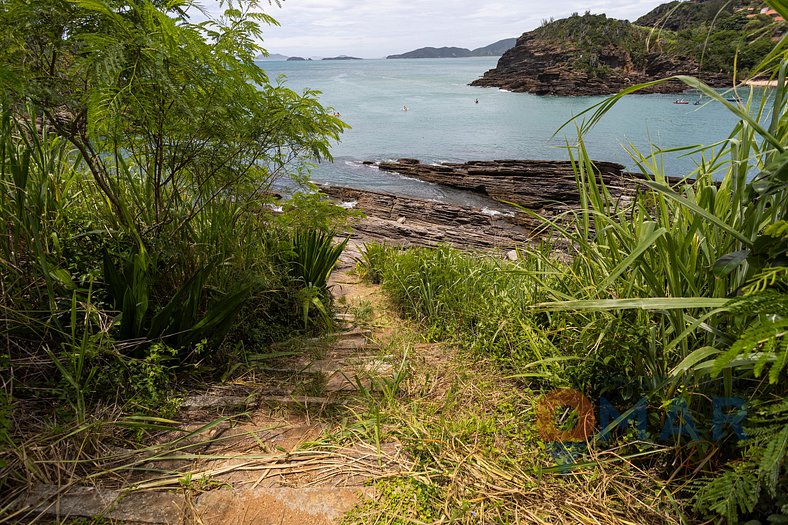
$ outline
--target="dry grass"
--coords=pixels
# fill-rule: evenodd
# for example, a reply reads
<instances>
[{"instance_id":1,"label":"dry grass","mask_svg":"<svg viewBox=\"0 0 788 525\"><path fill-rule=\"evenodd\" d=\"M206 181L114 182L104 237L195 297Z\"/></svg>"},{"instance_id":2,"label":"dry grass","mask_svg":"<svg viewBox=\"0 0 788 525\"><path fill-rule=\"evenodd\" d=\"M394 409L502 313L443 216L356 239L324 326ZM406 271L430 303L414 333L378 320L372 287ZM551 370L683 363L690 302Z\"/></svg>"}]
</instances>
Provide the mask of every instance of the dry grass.
<instances>
[{"instance_id":1,"label":"dry grass","mask_svg":"<svg viewBox=\"0 0 788 525\"><path fill-rule=\"evenodd\" d=\"M410 472L392 476L375 484L377 496L364 502L346 517L346 523L402 524L407 523L483 523L650 524L680 523L677 510L654 476L611 452L591 453L592 467L565 474L544 471L556 464L535 431L533 409L536 393L505 378L494 362L468 355L448 345L423 343L418 326L398 318L385 297L366 295L365 302L373 298L378 325L375 331L385 352L405 361L408 372L394 395L369 397L367 411L358 413L356 424L338 430L338 439L389 441L399 441L413 462Z\"/></svg>"}]
</instances>

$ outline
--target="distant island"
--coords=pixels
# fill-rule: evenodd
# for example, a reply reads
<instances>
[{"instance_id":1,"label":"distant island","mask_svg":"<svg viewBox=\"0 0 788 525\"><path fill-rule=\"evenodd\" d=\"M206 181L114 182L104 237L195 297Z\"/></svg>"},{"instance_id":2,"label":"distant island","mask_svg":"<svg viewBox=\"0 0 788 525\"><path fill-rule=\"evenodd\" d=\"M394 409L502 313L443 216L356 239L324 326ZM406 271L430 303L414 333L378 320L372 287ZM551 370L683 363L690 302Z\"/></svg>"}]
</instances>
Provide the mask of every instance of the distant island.
<instances>
[{"instance_id":1,"label":"distant island","mask_svg":"<svg viewBox=\"0 0 788 525\"><path fill-rule=\"evenodd\" d=\"M298 56L295 56L287 58L287 61L306 61L307 59Z\"/></svg>"},{"instance_id":2,"label":"distant island","mask_svg":"<svg viewBox=\"0 0 788 525\"><path fill-rule=\"evenodd\" d=\"M440 47L442 48L428 47L420 48L406 53L395 55L390 55L385 58L390 59L436 58L459 58L483 56L500 56L515 45L517 38L508 38L483 47L472 50L466 48L454 47Z\"/></svg>"},{"instance_id":3,"label":"distant island","mask_svg":"<svg viewBox=\"0 0 788 525\"><path fill-rule=\"evenodd\" d=\"M256 61L281 61L288 60L287 56L279 54L273 54L266 55L260 55L255 58Z\"/></svg>"},{"instance_id":4,"label":"distant island","mask_svg":"<svg viewBox=\"0 0 788 525\"><path fill-rule=\"evenodd\" d=\"M554 21L546 21L541 27L523 34L512 48L505 52L494 69L488 71L471 85L544 95L570 96L611 94L633 85L675 75L693 75L713 86L729 86L733 75L733 63L737 61L739 76L744 74L766 56L773 44L771 38L755 37L764 36L776 38L785 33L785 22L780 18L761 9L759 2L731 2L724 0L698 0L691 2L673 2L659 6L633 23L588 13ZM687 88L682 82L673 81L649 87L641 92L680 92Z\"/></svg>"},{"instance_id":5,"label":"distant island","mask_svg":"<svg viewBox=\"0 0 788 525\"><path fill-rule=\"evenodd\" d=\"M329 57L323 58L321 59L325 61L328 60L362 60L361 58L343 55L339 55L341 56L333 57Z\"/></svg>"}]
</instances>

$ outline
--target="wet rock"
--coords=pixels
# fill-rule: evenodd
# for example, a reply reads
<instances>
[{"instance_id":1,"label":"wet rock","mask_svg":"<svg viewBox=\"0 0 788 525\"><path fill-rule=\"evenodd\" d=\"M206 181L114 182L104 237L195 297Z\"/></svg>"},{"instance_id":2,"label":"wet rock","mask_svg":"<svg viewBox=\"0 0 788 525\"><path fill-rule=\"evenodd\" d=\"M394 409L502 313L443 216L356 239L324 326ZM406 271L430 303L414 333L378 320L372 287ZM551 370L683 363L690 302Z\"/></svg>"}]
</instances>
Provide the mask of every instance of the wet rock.
<instances>
[{"instance_id":1,"label":"wet rock","mask_svg":"<svg viewBox=\"0 0 788 525\"><path fill-rule=\"evenodd\" d=\"M391 194L340 187L323 185L320 190L337 201L352 199L358 202L357 207L367 215L353 227L353 235L364 240L392 241L403 246L434 246L444 243L460 248L473 249L509 249L527 242L533 237L532 231L538 227L539 221L512 210L505 214L491 215L477 209L429 200L404 197Z\"/></svg>"},{"instance_id":2,"label":"wet rock","mask_svg":"<svg viewBox=\"0 0 788 525\"><path fill-rule=\"evenodd\" d=\"M462 163L423 164L411 158L379 163L380 170L398 173L402 175L483 195L499 201L513 203L549 216L579 206L579 194L573 167L569 161L514 160L472 161ZM638 175L625 173L623 165L611 162L595 161L594 167L614 197L634 194L638 186Z\"/></svg>"}]
</instances>

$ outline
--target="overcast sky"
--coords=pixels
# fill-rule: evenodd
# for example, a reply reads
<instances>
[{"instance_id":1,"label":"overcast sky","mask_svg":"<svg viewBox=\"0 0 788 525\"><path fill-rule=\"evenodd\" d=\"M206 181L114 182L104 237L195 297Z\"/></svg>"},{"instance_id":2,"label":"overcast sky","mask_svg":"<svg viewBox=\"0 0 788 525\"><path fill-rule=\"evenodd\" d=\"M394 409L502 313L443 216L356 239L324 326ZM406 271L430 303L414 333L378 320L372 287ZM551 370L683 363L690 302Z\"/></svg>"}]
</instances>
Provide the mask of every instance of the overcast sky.
<instances>
[{"instance_id":1,"label":"overcast sky","mask_svg":"<svg viewBox=\"0 0 788 525\"><path fill-rule=\"evenodd\" d=\"M612 17L633 20L666 0L423 0L410 1L392 0L283 0L280 8L274 3L264 10L279 21L282 27L267 27L264 45L269 52L293 56L334 56L343 54L365 58L378 58L427 46L439 47L446 46L473 48L484 46L501 39L518 36L538 26L543 19L566 17L576 12L604 13ZM218 0L196 0L214 13L218 11Z\"/></svg>"}]
</instances>

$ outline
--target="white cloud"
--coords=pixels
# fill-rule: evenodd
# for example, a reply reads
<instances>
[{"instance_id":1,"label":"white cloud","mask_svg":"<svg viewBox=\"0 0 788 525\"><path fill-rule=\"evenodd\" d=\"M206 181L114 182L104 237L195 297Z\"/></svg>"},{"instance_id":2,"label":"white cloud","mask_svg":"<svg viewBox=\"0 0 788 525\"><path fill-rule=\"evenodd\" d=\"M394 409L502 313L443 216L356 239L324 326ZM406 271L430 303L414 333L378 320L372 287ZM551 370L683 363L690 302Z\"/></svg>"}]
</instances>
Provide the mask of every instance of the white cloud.
<instances>
[{"instance_id":1,"label":"white cloud","mask_svg":"<svg viewBox=\"0 0 788 525\"><path fill-rule=\"evenodd\" d=\"M282 27L266 27L264 47L273 53L306 56L330 56L342 54L371 58L409 51L424 46L454 46L472 48L483 46L503 38L515 37L538 26L544 19L565 17L574 12L604 13L615 18L635 19L664 1L656 0L556 0L552 2L518 1L423 0L419 2L403 2L399 0L379 0L363 2L351 0L282 0L280 9L274 2L270 7L266 5L265 11L279 21ZM200 3L212 13L220 12L219 0L204 0Z\"/></svg>"}]
</instances>

